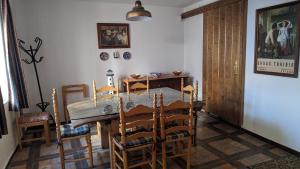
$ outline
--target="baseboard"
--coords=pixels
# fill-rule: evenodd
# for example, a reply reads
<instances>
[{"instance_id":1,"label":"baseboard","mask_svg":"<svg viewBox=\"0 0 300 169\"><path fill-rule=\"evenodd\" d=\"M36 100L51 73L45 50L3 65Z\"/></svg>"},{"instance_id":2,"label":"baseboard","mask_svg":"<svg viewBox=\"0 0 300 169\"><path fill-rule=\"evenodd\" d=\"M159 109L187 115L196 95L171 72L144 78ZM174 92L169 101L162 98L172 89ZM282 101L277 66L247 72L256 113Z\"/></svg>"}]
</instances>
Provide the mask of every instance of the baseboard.
<instances>
[{"instance_id":1,"label":"baseboard","mask_svg":"<svg viewBox=\"0 0 300 169\"><path fill-rule=\"evenodd\" d=\"M265 142L280 148L296 156L300 157L300 152L298 151L283 145L271 140L264 137L251 131L236 125L231 123L216 115L211 113L208 113L208 115L214 118L216 118L221 121L227 124L240 129L246 133L253 136L258 138L264 141Z\"/></svg>"}]
</instances>

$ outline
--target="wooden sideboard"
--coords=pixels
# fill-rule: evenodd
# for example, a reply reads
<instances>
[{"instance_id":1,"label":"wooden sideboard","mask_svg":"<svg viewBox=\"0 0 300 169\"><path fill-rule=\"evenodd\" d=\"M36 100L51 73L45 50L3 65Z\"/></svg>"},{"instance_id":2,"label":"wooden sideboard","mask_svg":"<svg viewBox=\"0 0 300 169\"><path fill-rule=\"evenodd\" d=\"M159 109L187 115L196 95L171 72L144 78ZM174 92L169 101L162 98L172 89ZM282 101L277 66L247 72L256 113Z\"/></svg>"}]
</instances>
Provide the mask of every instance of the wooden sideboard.
<instances>
[{"instance_id":1,"label":"wooden sideboard","mask_svg":"<svg viewBox=\"0 0 300 169\"><path fill-rule=\"evenodd\" d=\"M177 90L181 90L181 78L185 78L184 79L185 86L187 84L189 77L187 74L184 74L176 76L172 74L162 74L159 78L149 77L149 87L150 89L154 88L167 87L172 88ZM126 86L128 84L140 82L146 84L147 79L145 78L147 77L141 77L143 78L136 79L132 78L128 78L123 80L123 89L126 93L127 89Z\"/></svg>"}]
</instances>

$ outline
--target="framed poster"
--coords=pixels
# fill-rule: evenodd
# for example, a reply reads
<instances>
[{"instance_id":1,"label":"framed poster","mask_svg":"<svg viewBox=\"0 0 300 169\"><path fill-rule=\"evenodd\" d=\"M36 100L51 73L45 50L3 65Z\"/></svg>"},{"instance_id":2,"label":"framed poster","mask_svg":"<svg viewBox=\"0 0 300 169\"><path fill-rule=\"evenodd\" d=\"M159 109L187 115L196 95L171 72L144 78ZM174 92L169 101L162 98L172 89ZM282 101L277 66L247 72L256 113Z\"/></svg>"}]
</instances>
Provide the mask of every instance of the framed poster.
<instances>
[{"instance_id":1,"label":"framed poster","mask_svg":"<svg viewBox=\"0 0 300 169\"><path fill-rule=\"evenodd\" d=\"M298 77L299 49L299 11L300 9L299 4L299 0L294 2L288 3L270 7L256 10L256 24L255 59L255 64L254 68L256 73L275 75L281 76L294 77Z\"/></svg>"},{"instance_id":2,"label":"framed poster","mask_svg":"<svg viewBox=\"0 0 300 169\"><path fill-rule=\"evenodd\" d=\"M129 24L109 23L97 23L98 41L98 43L99 49L118 48L130 48L130 39Z\"/></svg>"}]
</instances>

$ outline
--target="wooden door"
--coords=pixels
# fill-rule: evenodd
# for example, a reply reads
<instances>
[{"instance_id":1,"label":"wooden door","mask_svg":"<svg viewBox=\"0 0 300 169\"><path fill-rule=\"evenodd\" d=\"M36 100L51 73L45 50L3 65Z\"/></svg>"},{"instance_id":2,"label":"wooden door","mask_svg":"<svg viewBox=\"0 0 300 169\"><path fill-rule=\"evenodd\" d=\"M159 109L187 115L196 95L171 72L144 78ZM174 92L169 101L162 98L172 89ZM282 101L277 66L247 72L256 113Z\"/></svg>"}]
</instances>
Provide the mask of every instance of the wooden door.
<instances>
[{"instance_id":1,"label":"wooden door","mask_svg":"<svg viewBox=\"0 0 300 169\"><path fill-rule=\"evenodd\" d=\"M246 26L247 0L239 0L233 1L231 0L230 3L212 8L204 12L204 38L203 83L203 95L207 100L206 110L221 117L226 120L241 127L243 118L244 77L245 47Z\"/></svg>"}]
</instances>

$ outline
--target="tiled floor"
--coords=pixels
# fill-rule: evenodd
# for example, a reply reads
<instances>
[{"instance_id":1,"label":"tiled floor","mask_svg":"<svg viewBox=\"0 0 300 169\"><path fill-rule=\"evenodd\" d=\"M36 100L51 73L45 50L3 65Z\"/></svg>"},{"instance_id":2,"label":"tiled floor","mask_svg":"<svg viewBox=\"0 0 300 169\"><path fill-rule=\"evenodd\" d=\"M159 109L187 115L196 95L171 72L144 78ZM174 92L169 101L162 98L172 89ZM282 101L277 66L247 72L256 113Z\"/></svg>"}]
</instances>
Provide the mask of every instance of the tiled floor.
<instances>
[{"instance_id":1,"label":"tiled floor","mask_svg":"<svg viewBox=\"0 0 300 169\"><path fill-rule=\"evenodd\" d=\"M193 147L192 164L192 168L199 169L234 169L238 168L242 169L252 165L290 155L291 154L273 145L267 143L242 131L201 112L198 124L197 139L197 145ZM55 132L52 133L52 143L50 147L40 142L36 142L24 147L22 151L18 150L13 157L7 169L56 169L60 168L60 163L57 145L55 143ZM109 167L109 151L101 149L100 141L95 134L92 136L93 154L95 168L105 169ZM185 160L180 158L168 162L168 168L173 169L178 169L185 168ZM68 163L66 167L68 169L72 169L87 168L88 164L86 160L85 162ZM74 141L66 144L65 147L68 148L75 147L84 143L80 141ZM80 152L73 156L82 156Z\"/></svg>"}]
</instances>

